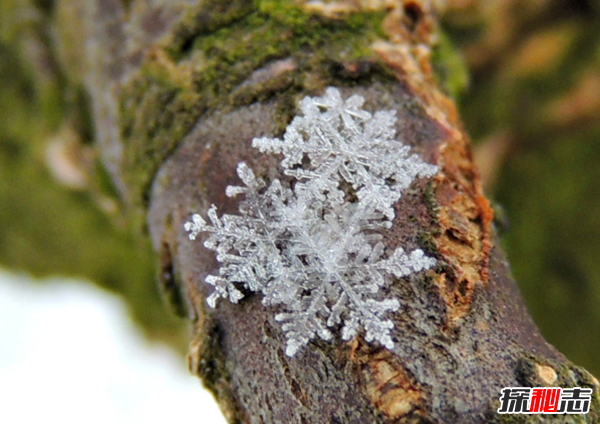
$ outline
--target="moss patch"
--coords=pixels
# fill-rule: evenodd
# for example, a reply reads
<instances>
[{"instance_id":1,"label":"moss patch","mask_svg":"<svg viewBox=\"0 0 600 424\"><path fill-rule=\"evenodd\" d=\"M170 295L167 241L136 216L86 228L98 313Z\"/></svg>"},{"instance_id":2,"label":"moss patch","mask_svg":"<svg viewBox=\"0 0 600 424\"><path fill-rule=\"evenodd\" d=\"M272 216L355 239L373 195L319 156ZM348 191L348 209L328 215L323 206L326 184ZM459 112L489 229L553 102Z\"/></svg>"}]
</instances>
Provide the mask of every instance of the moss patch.
<instances>
[{"instance_id":1,"label":"moss patch","mask_svg":"<svg viewBox=\"0 0 600 424\"><path fill-rule=\"evenodd\" d=\"M344 67L341 63L355 63L373 58L370 45L380 34L382 13L352 15L343 20L329 20L305 12L290 2L270 0L255 2L251 8L247 2L234 2L226 7L221 3L209 2L184 20L164 42L164 48L155 50L146 60L141 69L123 88L120 98L121 133L124 144L124 176L139 222L143 222L151 182L160 165L204 113L208 111L225 110L259 101L265 101L276 90L278 95L322 89ZM282 58L293 58L298 68L281 80L244 84L256 70ZM291 107L281 113L282 123L286 123L293 111ZM369 66L365 74L382 71L375 66ZM214 8L222 8L223 15L214 14Z\"/></svg>"},{"instance_id":2,"label":"moss patch","mask_svg":"<svg viewBox=\"0 0 600 424\"><path fill-rule=\"evenodd\" d=\"M458 49L452 43L452 42L442 30L437 33L439 39L437 44L433 46L432 53L432 64L435 76L438 83L444 90L447 94L456 99L462 94L468 85L469 79L468 71L465 62Z\"/></svg>"}]
</instances>

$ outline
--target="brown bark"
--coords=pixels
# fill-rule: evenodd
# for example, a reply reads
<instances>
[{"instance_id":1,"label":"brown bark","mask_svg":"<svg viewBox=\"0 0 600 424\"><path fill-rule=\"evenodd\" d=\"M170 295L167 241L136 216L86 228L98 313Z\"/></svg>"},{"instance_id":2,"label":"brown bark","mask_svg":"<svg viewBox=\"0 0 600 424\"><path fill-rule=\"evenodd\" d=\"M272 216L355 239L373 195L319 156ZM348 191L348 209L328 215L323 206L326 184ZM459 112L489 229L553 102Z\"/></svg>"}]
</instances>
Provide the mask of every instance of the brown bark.
<instances>
[{"instance_id":1,"label":"brown bark","mask_svg":"<svg viewBox=\"0 0 600 424\"><path fill-rule=\"evenodd\" d=\"M382 23L388 41L374 41L371 54L352 61L339 57L327 57L328 63L304 67L301 50L255 71L262 81L280 79L282 73L304 72L303 79L318 84L301 90L311 93L327 85L347 86L345 94L360 93L372 109L396 109L398 116L398 138L407 141L427 159L443 169L431 185L423 184L397 205L398 215L414 219L399 221L386 237L388 246L424 247L443 264L422 278L394 282L390 291L402 300L403 310L394 317L399 345L392 351L368 344L360 337L349 343L311 343L310 348L291 359L284 355L284 340L271 308L264 308L256 295L238 305L222 304L215 310L208 309L203 301L212 289L201 281L216 270L213 253L188 241L181 228L192 210L205 210L213 202L224 212L235 212L236 203L224 197L225 187L236 182L234 168L242 159L264 176L277 164L250 148L251 139L257 135L282 135L281 114L285 113L284 123L290 120L289 92L279 90L260 103L229 108L205 116L160 170L153 188L148 218L155 245L170 251L196 326L190 352L190 366L217 395L230 421L319 423L324 422L450 422L471 423L502 421L495 413L502 386L591 385L598 389L594 377L574 366L544 341L532 323L511 278L508 266L492 234L490 209L481 191L478 174L473 165L469 145L452 102L437 87L430 66L430 39L435 23L434 14L420 3L412 2L388 12ZM595 412L583 419L595 422ZM333 15L329 8L318 12Z\"/></svg>"},{"instance_id":2,"label":"brown bark","mask_svg":"<svg viewBox=\"0 0 600 424\"><path fill-rule=\"evenodd\" d=\"M569 362L541 337L523 305L493 230L492 215L471 156L470 144L453 103L434 74L431 54L436 45L438 2L428 1L293 2L289 1L182 2L125 5L115 0L85 2L57 2L58 59L70 84L82 84L90 97L95 142L107 170L138 227L147 226L161 262L161 284L192 321L193 335L189 356L190 367L214 393L230 423L391 423L414 422L448 423L539 422L540 416L503 417L495 413L501 388L513 386L583 386L595 389L591 413L575 418L581 422L599 422L599 382L590 374ZM438 267L414 278L390 281L390 293L401 301L402 309L393 315L396 347L391 351L358 337L350 342L314 342L291 359L284 354L285 341L273 308L263 306L258 295L249 296L237 306L224 302L210 310L204 301L212 289L203 280L218 267L212 252L188 240L182 226L193 211L205 211L212 202L224 213L237 210L236 200L225 198L225 186L236 183L235 166L245 160L259 175L276 175L278 160L250 148L255 136L280 136L303 96L321 94L326 86L339 86L344 96L356 93L365 97L367 108L397 110L397 137L441 170L432 182L419 181L396 206L398 220L385 237L387 247L421 248L438 260ZM544 422L569 422L574 417L554 416ZM84 37L74 28L75 22L84 27ZM72 55L78 50L84 57L81 63ZM436 67L446 66L443 57Z\"/></svg>"}]
</instances>

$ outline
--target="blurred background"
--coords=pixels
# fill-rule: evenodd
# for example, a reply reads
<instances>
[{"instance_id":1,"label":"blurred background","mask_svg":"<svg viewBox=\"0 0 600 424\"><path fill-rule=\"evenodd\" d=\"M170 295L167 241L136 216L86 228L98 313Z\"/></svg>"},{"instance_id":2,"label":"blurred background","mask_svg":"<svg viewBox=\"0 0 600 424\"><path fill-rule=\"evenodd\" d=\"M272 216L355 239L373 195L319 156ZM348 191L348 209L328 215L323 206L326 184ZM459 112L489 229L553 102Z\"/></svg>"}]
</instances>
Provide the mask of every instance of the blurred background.
<instances>
[{"instance_id":1,"label":"blurred background","mask_svg":"<svg viewBox=\"0 0 600 424\"><path fill-rule=\"evenodd\" d=\"M167 308L158 288L155 255L146 239L140 239L100 159L95 142L89 100L80 60L83 54L76 40L79 9L69 0L0 0L0 266L13 273L0 272L0 422L28 423L42 421L79 422L85 413L87 422L156 422L180 417L205 423L222 423L219 413L209 420L212 402L196 378L187 376L184 354L187 346L186 324ZM496 213L495 223L529 309L546 338L574 362L600 376L600 109L600 0L449 0L443 20L441 37L434 51L434 63L440 83L456 100L474 145L474 153ZM85 281L41 278L49 276L84 277Z\"/></svg>"},{"instance_id":2,"label":"blurred background","mask_svg":"<svg viewBox=\"0 0 600 424\"><path fill-rule=\"evenodd\" d=\"M483 177L486 191L494 204L496 223L515 276L531 313L545 338L575 363L585 367L596 376L600 375L600 191L600 0L489 0L450 0L443 24L447 37L458 48L468 73L464 78L457 77L448 89L459 87L457 96L464 123L473 140L475 157Z\"/></svg>"},{"instance_id":3,"label":"blurred background","mask_svg":"<svg viewBox=\"0 0 600 424\"><path fill-rule=\"evenodd\" d=\"M48 279L37 282L22 274L0 272L0 422L15 424L50 423L128 424L137 423L157 424L168 422L192 422L206 424L222 424L226 422L209 392L203 389L198 379L188 373L181 354L163 343L150 343L129 318L126 306L121 298L103 291L83 280Z\"/></svg>"}]
</instances>

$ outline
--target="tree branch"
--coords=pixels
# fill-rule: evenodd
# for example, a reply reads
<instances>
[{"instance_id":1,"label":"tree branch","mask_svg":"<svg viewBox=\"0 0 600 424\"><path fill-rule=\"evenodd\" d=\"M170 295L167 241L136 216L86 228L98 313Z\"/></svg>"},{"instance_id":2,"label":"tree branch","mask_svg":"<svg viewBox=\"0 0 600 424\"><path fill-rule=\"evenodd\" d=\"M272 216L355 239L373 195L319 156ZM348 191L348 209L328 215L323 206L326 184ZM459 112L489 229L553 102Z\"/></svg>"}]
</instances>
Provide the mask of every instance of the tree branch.
<instances>
[{"instance_id":1,"label":"tree branch","mask_svg":"<svg viewBox=\"0 0 600 424\"><path fill-rule=\"evenodd\" d=\"M279 0L153 4L99 0L92 2L58 2L51 15L58 33L55 59L70 87L83 87L89 98L95 145L135 228L147 228L160 259L161 287L194 324L189 356L190 367L216 396L229 422L304 423L478 423L511 421L496 414L501 388L521 386L581 386L594 388L592 407L580 422L598 422L599 409L598 381L583 369L572 364L543 339L529 317L516 288L492 227L492 211L482 192L480 177L472 161L470 144L447 88L457 87L449 60L452 48L439 52L436 1L295 2ZM395 135L426 161L440 168L433 180L418 180L395 206L396 220L383 237L386 248L422 249L437 262L437 267L408 279L389 278L389 296L401 300L401 310L390 315L395 327L393 349L366 342L362 334L349 341L314 341L293 357L285 356L286 339L276 318L277 307L262 305L260 295L249 295L237 305L223 302L211 310L205 301L212 291L204 277L219 273L213 252L189 241L183 227L193 211L206 211L212 203L225 213L236 213L239 201L225 196L227 185L239 185L235 170L242 161L266 180L281 177L276 156L261 154L251 146L254 137L280 137L298 110L298 103L305 95L321 95L329 85L338 87L345 98L360 94L367 109L396 111ZM553 416L551 422L570 422L571 417ZM521 416L524 422L539 422L539 416ZM84 60L71 57L78 51Z\"/></svg>"}]
</instances>

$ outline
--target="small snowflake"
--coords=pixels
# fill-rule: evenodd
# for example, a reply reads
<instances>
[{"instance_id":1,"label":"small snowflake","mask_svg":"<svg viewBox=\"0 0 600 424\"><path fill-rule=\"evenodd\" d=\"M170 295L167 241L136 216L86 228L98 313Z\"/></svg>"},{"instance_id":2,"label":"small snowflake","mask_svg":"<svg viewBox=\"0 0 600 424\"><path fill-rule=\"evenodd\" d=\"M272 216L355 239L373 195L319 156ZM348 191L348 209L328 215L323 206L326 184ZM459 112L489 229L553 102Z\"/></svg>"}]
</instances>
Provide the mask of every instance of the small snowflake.
<instances>
[{"instance_id":1,"label":"small snowflake","mask_svg":"<svg viewBox=\"0 0 600 424\"><path fill-rule=\"evenodd\" d=\"M398 299L381 299L380 289L386 286L386 277L392 275L401 278L432 267L436 262L419 249L407 253L401 247L388 255L378 230L390 228L395 215L394 206L404 191L417 177L433 177L438 167L425 163L395 138L395 111L378 111L374 115L361 109L365 99L355 94L344 102L337 88L328 88L324 97L306 97L299 103L304 116L297 116L286 129L283 139L262 137L254 139L253 146L264 152L282 154L282 173L293 180L293 185L276 179L268 185L243 162L238 165L237 173L244 186L228 186L226 193L230 197L244 195L239 204L239 214L218 216L216 206L212 206L207 213L210 224L197 213L184 225L192 241L201 233L209 233L204 247L214 251L221 265L217 276L208 276L205 281L216 288L206 301L214 308L218 298L227 298L234 304L244 297L239 287L263 294L262 302L266 305L282 305L285 310L274 317L281 323L287 339L287 355L291 356L317 336L329 341L333 336L331 330L341 325L342 340L349 340L364 328L366 341L376 340L389 349L393 348L391 333L394 324L385 316L400 307Z\"/></svg>"}]
</instances>

